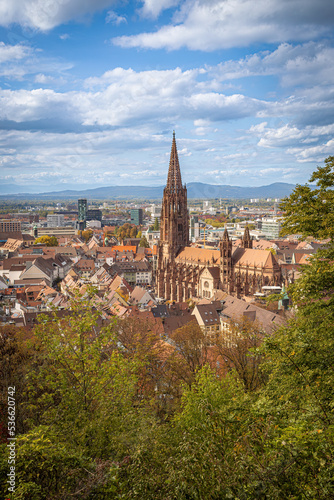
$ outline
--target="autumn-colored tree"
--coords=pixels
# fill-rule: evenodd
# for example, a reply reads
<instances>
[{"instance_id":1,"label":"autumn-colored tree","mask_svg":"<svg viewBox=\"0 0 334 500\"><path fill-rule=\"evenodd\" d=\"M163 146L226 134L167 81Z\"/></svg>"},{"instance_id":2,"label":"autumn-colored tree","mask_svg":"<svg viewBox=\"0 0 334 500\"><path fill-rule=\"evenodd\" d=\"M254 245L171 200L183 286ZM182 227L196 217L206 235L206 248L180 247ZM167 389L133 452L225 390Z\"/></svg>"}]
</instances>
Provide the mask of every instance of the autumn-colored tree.
<instances>
[{"instance_id":1,"label":"autumn-colored tree","mask_svg":"<svg viewBox=\"0 0 334 500\"><path fill-rule=\"evenodd\" d=\"M124 225L119 227L117 233L117 237L120 242L124 240L126 238L135 238L137 234L137 230L136 226L132 225L129 223L125 223Z\"/></svg>"},{"instance_id":2,"label":"autumn-colored tree","mask_svg":"<svg viewBox=\"0 0 334 500\"><path fill-rule=\"evenodd\" d=\"M169 336L175 348L173 357L171 360L175 372L178 379L181 380L189 385L193 382L196 372L208 362L208 349L210 342L206 335L195 320L176 330Z\"/></svg>"},{"instance_id":3,"label":"autumn-colored tree","mask_svg":"<svg viewBox=\"0 0 334 500\"><path fill-rule=\"evenodd\" d=\"M58 246L58 241L56 237L54 236L44 235L35 239L34 243L35 245L40 244L50 247L53 247Z\"/></svg>"},{"instance_id":4,"label":"autumn-colored tree","mask_svg":"<svg viewBox=\"0 0 334 500\"><path fill-rule=\"evenodd\" d=\"M81 237L85 240L83 241L88 242L93 235L94 234L92 230L91 229L87 229L81 232Z\"/></svg>"},{"instance_id":5,"label":"autumn-colored tree","mask_svg":"<svg viewBox=\"0 0 334 500\"><path fill-rule=\"evenodd\" d=\"M137 233L137 229L135 225L134 227L132 227L130 231L130 236L128 237L132 238L136 238Z\"/></svg>"},{"instance_id":6,"label":"autumn-colored tree","mask_svg":"<svg viewBox=\"0 0 334 500\"><path fill-rule=\"evenodd\" d=\"M252 391L257 389L264 383L265 377L261 370L261 364L263 357L255 350L263 342L264 334L260 324L256 322L252 322L247 318L242 317L229 321L229 329L222 333L215 347L215 351L219 354L219 360L222 364L225 370L235 370L244 386L246 391Z\"/></svg>"}]
</instances>

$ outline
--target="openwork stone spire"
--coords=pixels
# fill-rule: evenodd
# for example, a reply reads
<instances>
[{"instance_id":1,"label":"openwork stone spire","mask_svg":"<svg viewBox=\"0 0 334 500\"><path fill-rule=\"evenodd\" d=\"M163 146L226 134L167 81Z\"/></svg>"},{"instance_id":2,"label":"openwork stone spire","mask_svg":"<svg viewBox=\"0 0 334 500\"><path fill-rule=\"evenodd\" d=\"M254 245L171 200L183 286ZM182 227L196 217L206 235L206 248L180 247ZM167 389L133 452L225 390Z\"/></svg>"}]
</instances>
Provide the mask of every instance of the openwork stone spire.
<instances>
[{"instance_id":1,"label":"openwork stone spire","mask_svg":"<svg viewBox=\"0 0 334 500\"><path fill-rule=\"evenodd\" d=\"M182 186L182 182L179 162L175 137L175 132L173 132L173 136L167 181L163 196L160 224L160 240L161 258L166 263L173 263L176 256L181 249L189 244L189 219L187 207L187 191L186 186Z\"/></svg>"},{"instance_id":2,"label":"openwork stone spire","mask_svg":"<svg viewBox=\"0 0 334 500\"><path fill-rule=\"evenodd\" d=\"M223 236L223 241L225 241L229 242L229 237L226 224L225 225Z\"/></svg>"},{"instance_id":3,"label":"openwork stone spire","mask_svg":"<svg viewBox=\"0 0 334 500\"><path fill-rule=\"evenodd\" d=\"M250 235L248 224L247 223L245 229L244 234L242 240L242 247L245 248L251 249L253 246L253 244L252 239Z\"/></svg>"},{"instance_id":4,"label":"openwork stone spire","mask_svg":"<svg viewBox=\"0 0 334 500\"><path fill-rule=\"evenodd\" d=\"M175 136L175 131L173 131L173 138L170 157L169 168L166 189L171 193L176 193L182 191L182 182L179 162L176 143Z\"/></svg>"}]
</instances>

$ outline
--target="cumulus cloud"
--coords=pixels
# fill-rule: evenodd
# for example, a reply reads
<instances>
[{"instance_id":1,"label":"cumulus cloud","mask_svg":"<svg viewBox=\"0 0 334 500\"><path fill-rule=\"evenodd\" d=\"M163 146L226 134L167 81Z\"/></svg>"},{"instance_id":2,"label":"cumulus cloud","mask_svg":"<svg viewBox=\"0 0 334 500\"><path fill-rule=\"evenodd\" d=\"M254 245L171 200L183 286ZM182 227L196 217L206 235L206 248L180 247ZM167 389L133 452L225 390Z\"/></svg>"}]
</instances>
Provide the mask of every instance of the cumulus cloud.
<instances>
[{"instance_id":1,"label":"cumulus cloud","mask_svg":"<svg viewBox=\"0 0 334 500\"><path fill-rule=\"evenodd\" d=\"M163 26L155 32L135 35L118 37L113 40L115 44L124 47L136 47L158 49L164 48L174 50L183 47L193 50L200 50L209 51L222 48L241 47L256 43L276 43L290 41L305 41L326 34L330 33L334 19L334 5L331 0L279 0L257 0L255 4L254 0L184 0L180 5L179 11L174 15L174 23ZM144 10L156 15L163 9L170 6L171 1L166 0L158 2L157 8L152 8L156 0L146 0Z\"/></svg>"},{"instance_id":2,"label":"cumulus cloud","mask_svg":"<svg viewBox=\"0 0 334 500\"><path fill-rule=\"evenodd\" d=\"M157 18L162 11L171 7L172 7L176 6L181 3L181 0L144 0L143 2L143 6L141 10L141 13L143 16Z\"/></svg>"},{"instance_id":3,"label":"cumulus cloud","mask_svg":"<svg viewBox=\"0 0 334 500\"><path fill-rule=\"evenodd\" d=\"M34 75L35 82L45 84L50 83L57 84L61 84L65 82L64 76L67 71L72 68L72 64L67 62L57 60L45 57L42 51L23 44L11 45L0 42L0 76L4 77L8 80L22 80L27 77Z\"/></svg>"},{"instance_id":4,"label":"cumulus cloud","mask_svg":"<svg viewBox=\"0 0 334 500\"><path fill-rule=\"evenodd\" d=\"M16 60L20 60L32 54L32 49L29 47L22 44L14 45L7 45L3 42L0 42L0 64L7 63L5 62Z\"/></svg>"},{"instance_id":5,"label":"cumulus cloud","mask_svg":"<svg viewBox=\"0 0 334 500\"><path fill-rule=\"evenodd\" d=\"M258 138L258 146L269 149L274 149L279 148L286 151L287 154L295 157L297 162L317 162L321 161L327 156L333 153L334 140L332 138L334 134L334 123L324 126L314 126L310 125L299 129L296 125L286 124L280 127L269 127L267 123L263 122L250 128L250 134Z\"/></svg>"},{"instance_id":6,"label":"cumulus cloud","mask_svg":"<svg viewBox=\"0 0 334 500\"><path fill-rule=\"evenodd\" d=\"M292 148L287 151L291 154L296 156L298 162L303 163L310 163L308 162L318 163L323 162L324 158L330 155L333 155L334 145L334 139L331 138L327 141L323 143L313 147L305 148L299 147L301 148Z\"/></svg>"},{"instance_id":7,"label":"cumulus cloud","mask_svg":"<svg viewBox=\"0 0 334 500\"><path fill-rule=\"evenodd\" d=\"M106 23L110 23L115 25L117 26L123 23L125 23L127 22L126 17L123 16L119 16L116 12L112 11L108 11L106 18Z\"/></svg>"},{"instance_id":8,"label":"cumulus cloud","mask_svg":"<svg viewBox=\"0 0 334 500\"><path fill-rule=\"evenodd\" d=\"M106 73L99 79L88 79L86 83L88 90L75 91L60 93L50 89L18 90L0 90L0 98L1 104L0 119L28 125L32 122L50 119L54 126L58 124L62 128L65 123L85 127L118 127L147 121L176 122L182 118L193 120L197 123L202 123L227 120L250 116L263 110L266 106L265 102L238 94L227 96L218 92L207 92L204 83L197 80L199 70L182 71L179 67L173 70L137 72L131 69L117 68ZM39 74L36 81L43 83L49 81L44 74ZM206 86L210 89L211 84L209 80Z\"/></svg>"},{"instance_id":9,"label":"cumulus cloud","mask_svg":"<svg viewBox=\"0 0 334 500\"><path fill-rule=\"evenodd\" d=\"M0 4L0 25L4 26L8 26L13 23L43 31L47 31L59 25L67 22L73 19L82 19L83 16L90 15L97 11L107 8L115 4L116 0L3 0Z\"/></svg>"},{"instance_id":10,"label":"cumulus cloud","mask_svg":"<svg viewBox=\"0 0 334 500\"><path fill-rule=\"evenodd\" d=\"M310 87L319 84L326 85L334 83L334 68L332 64L334 57L334 48L323 43L309 42L304 44L296 45L285 43L281 44L273 52L265 51L250 55L244 58L237 60L232 60L221 63L214 67L206 69L213 77L221 81L233 80L243 78L248 78L254 76L266 76L277 75L280 79L281 83L283 87L296 86L306 86Z\"/></svg>"}]
</instances>

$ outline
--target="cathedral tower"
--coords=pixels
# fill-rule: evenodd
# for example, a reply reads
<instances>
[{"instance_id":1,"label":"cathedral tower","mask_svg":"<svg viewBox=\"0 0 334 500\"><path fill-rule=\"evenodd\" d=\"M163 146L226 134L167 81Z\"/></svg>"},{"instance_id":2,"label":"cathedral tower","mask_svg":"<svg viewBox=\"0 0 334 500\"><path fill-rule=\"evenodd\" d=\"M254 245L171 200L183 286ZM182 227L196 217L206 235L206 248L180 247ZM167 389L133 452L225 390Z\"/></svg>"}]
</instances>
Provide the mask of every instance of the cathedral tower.
<instances>
[{"instance_id":1,"label":"cathedral tower","mask_svg":"<svg viewBox=\"0 0 334 500\"><path fill-rule=\"evenodd\" d=\"M186 186L182 186L181 174L175 137L175 132L173 132L173 136L167 181L167 184L164 190L163 197L160 224L160 241L163 246L163 250L164 258L170 260L174 260L179 250L189 244L189 219L187 207L187 191Z\"/></svg>"},{"instance_id":2,"label":"cathedral tower","mask_svg":"<svg viewBox=\"0 0 334 500\"><path fill-rule=\"evenodd\" d=\"M187 205L187 190L185 184L183 187L182 182L179 162L175 137L175 132L173 132L173 136L167 181L163 194L162 206L160 222L160 240L158 250L157 275L157 288L158 296L168 298L173 297L173 283L175 271L174 260L180 250L189 245L189 219Z\"/></svg>"}]
</instances>

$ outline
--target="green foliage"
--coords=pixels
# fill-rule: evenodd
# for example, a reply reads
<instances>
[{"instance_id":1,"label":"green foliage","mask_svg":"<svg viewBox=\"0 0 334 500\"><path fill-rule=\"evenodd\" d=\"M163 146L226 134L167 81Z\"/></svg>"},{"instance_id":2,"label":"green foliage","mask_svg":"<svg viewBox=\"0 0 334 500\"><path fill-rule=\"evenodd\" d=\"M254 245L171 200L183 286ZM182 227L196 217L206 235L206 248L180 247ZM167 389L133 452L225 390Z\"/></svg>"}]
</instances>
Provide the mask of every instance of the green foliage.
<instances>
[{"instance_id":1,"label":"green foliage","mask_svg":"<svg viewBox=\"0 0 334 500\"><path fill-rule=\"evenodd\" d=\"M214 227L219 228L224 227L226 222L226 217L221 216L218 218L213 219L211 218L205 219L205 223Z\"/></svg>"},{"instance_id":2,"label":"green foliage","mask_svg":"<svg viewBox=\"0 0 334 500\"><path fill-rule=\"evenodd\" d=\"M61 320L55 315L51 318L44 318L36 330L36 335L40 340L47 361L35 375L30 377L31 390L41 384L46 389L37 402L42 418L41 423L61 422L58 431L60 438L81 449L87 449L92 455L102 457L111 456L115 457L123 453L126 447L119 438L122 432L131 429L132 421L132 402L135 392L135 374L136 366L123 358L115 347L116 343L113 323L102 327L99 321L100 314L98 310L94 310L94 298L91 297L85 301L78 299L72 300L70 317ZM128 412L128 419L124 421L123 414ZM117 437L114 433L114 428L118 428Z\"/></svg>"},{"instance_id":3,"label":"green foliage","mask_svg":"<svg viewBox=\"0 0 334 500\"><path fill-rule=\"evenodd\" d=\"M143 236L140 241L139 244L140 248L141 247L149 248L149 244L145 236Z\"/></svg>"},{"instance_id":4,"label":"green foliage","mask_svg":"<svg viewBox=\"0 0 334 500\"><path fill-rule=\"evenodd\" d=\"M334 157L329 156L325 161L325 166L317 168L310 178L310 182L316 181L317 188L312 189L307 185L303 186L297 185L290 197L284 199L279 207L285 212L283 221L281 234L300 234L304 237L309 236L322 239L329 238L333 241L334 237Z\"/></svg>"},{"instance_id":5,"label":"green foliage","mask_svg":"<svg viewBox=\"0 0 334 500\"><path fill-rule=\"evenodd\" d=\"M155 218L154 225L153 224L153 229L154 231L158 231L160 228L160 226L158 218Z\"/></svg>"},{"instance_id":6,"label":"green foliage","mask_svg":"<svg viewBox=\"0 0 334 500\"><path fill-rule=\"evenodd\" d=\"M35 239L34 244L42 244L46 246L51 247L58 246L58 241L56 237L54 236L43 235Z\"/></svg>"}]
</instances>

